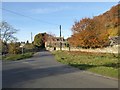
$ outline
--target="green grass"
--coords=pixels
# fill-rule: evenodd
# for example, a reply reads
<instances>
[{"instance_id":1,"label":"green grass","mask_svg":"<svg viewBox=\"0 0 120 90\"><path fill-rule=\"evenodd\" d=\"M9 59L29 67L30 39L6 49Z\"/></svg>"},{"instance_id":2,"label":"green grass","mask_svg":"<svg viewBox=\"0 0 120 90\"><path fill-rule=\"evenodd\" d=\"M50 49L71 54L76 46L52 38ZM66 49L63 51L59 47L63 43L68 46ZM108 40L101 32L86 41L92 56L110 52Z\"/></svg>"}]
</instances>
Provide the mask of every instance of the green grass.
<instances>
[{"instance_id":1,"label":"green grass","mask_svg":"<svg viewBox=\"0 0 120 90\"><path fill-rule=\"evenodd\" d=\"M119 64L118 59L118 55L109 54L97 53L80 52L75 52L59 51L53 51L55 52L51 52L55 55L56 60L58 60L58 61L63 63L66 64L79 68L79 69L88 71L103 75L115 78L118 78L118 72L119 66L118 68Z\"/></svg>"},{"instance_id":2,"label":"green grass","mask_svg":"<svg viewBox=\"0 0 120 90\"><path fill-rule=\"evenodd\" d=\"M21 54L17 54L13 55L15 54L11 55L3 56L3 58L1 59L6 60L10 60L14 61L15 60L19 60L28 58L32 57L34 53L30 52L29 53Z\"/></svg>"}]
</instances>

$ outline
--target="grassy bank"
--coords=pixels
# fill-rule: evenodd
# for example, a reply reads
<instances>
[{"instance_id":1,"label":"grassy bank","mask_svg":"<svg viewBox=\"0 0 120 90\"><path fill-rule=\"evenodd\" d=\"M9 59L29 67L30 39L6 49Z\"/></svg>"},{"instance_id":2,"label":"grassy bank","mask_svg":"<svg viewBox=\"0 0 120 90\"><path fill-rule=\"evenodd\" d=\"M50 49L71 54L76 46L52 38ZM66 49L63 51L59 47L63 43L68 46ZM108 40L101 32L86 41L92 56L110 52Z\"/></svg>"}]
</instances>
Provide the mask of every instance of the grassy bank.
<instances>
[{"instance_id":1,"label":"grassy bank","mask_svg":"<svg viewBox=\"0 0 120 90\"><path fill-rule=\"evenodd\" d=\"M3 55L2 60L19 60L28 58L32 57L34 53L32 52L28 52L30 53L20 54L16 54L4 56Z\"/></svg>"},{"instance_id":2,"label":"grassy bank","mask_svg":"<svg viewBox=\"0 0 120 90\"><path fill-rule=\"evenodd\" d=\"M76 67L82 70L85 70L99 74L112 77L117 78L118 78L118 67L119 69L118 65L119 65L118 61L118 57L117 55L109 54L96 53L80 52L75 52L59 51L53 51L55 52L51 52L55 55L55 57L58 61L63 63L66 64Z\"/></svg>"}]
</instances>

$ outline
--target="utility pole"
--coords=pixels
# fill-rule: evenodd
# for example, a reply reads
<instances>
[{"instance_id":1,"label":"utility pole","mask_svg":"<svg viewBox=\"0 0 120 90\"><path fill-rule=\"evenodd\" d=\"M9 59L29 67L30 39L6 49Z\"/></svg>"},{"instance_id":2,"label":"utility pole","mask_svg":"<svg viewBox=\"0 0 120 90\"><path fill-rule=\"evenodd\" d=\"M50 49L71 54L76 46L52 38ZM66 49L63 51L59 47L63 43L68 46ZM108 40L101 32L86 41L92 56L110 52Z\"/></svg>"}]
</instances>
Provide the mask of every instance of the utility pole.
<instances>
[{"instance_id":1,"label":"utility pole","mask_svg":"<svg viewBox=\"0 0 120 90\"><path fill-rule=\"evenodd\" d=\"M31 44L33 42L33 38L32 33L31 31Z\"/></svg>"},{"instance_id":2,"label":"utility pole","mask_svg":"<svg viewBox=\"0 0 120 90\"><path fill-rule=\"evenodd\" d=\"M61 24L60 26L60 50L62 50L62 46L61 37Z\"/></svg>"}]
</instances>

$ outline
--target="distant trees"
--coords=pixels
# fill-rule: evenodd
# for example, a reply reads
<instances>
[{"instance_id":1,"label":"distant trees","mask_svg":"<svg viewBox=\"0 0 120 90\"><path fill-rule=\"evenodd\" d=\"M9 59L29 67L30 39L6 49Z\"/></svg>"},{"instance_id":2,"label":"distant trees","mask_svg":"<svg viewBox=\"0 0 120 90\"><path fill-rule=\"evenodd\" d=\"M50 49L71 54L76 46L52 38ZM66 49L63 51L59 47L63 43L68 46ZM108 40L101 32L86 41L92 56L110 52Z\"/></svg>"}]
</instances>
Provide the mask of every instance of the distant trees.
<instances>
[{"instance_id":1,"label":"distant trees","mask_svg":"<svg viewBox=\"0 0 120 90\"><path fill-rule=\"evenodd\" d=\"M118 12L118 5L114 7L109 11L108 11L102 15L97 16L92 18L93 19L89 18L83 18L82 20L78 21L77 20L73 26L72 25L72 30L73 34L71 38L68 39L69 43L73 46L77 47L90 48L97 48L104 47L110 44L109 43L108 37L114 35L118 35L117 29L116 28L120 26L117 20L117 19L119 15L117 14ZM113 12L115 13L112 13Z\"/></svg>"},{"instance_id":2,"label":"distant trees","mask_svg":"<svg viewBox=\"0 0 120 90\"><path fill-rule=\"evenodd\" d=\"M35 47L33 43L29 43L28 39L24 46L24 48L25 50L23 51L28 52L34 52Z\"/></svg>"},{"instance_id":3,"label":"distant trees","mask_svg":"<svg viewBox=\"0 0 120 90\"><path fill-rule=\"evenodd\" d=\"M29 44L29 41L27 40L26 44Z\"/></svg>"}]
</instances>

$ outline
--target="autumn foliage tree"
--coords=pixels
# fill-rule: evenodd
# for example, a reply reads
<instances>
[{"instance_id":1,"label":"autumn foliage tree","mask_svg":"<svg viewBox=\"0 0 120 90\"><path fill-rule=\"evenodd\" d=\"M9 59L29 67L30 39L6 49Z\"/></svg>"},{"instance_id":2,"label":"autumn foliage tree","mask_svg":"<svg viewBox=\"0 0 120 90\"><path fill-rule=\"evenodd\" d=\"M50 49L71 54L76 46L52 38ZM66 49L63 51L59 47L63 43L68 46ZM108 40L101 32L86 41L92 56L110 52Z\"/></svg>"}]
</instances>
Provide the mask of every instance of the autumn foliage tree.
<instances>
[{"instance_id":1,"label":"autumn foliage tree","mask_svg":"<svg viewBox=\"0 0 120 90\"><path fill-rule=\"evenodd\" d=\"M76 23L76 21L74 26L73 24L72 32L73 30L73 35L69 41L72 45L78 47L91 48L95 48L102 47L108 44L108 41L107 36L109 36L107 32L106 31L102 32L103 26L101 29L100 26L101 26L99 22L100 21L98 21L94 19L87 18L83 19L79 22Z\"/></svg>"},{"instance_id":2,"label":"autumn foliage tree","mask_svg":"<svg viewBox=\"0 0 120 90\"><path fill-rule=\"evenodd\" d=\"M113 36L119 35L118 32L118 27L120 27L120 25L118 21L118 20L120 17L119 13L120 11L119 9L120 5L118 5L113 7L112 6L111 10L108 11L101 15L93 17L92 19L90 18L84 18L81 20L80 21L76 21L74 25L73 24L72 29L73 35L69 39L69 43L73 46L77 47L90 48L97 48L104 47L109 45L109 41L108 37Z\"/></svg>"}]
</instances>

